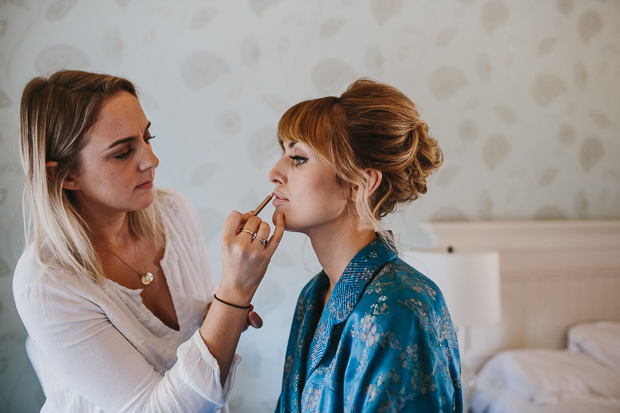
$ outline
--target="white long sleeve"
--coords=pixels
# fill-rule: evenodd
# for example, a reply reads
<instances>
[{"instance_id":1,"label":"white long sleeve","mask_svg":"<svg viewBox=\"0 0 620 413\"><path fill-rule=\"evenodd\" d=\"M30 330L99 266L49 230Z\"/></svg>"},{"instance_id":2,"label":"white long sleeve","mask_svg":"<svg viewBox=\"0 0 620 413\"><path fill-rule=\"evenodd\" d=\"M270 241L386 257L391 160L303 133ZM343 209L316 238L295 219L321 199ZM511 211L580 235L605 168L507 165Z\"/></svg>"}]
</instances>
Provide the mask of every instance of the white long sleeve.
<instances>
[{"instance_id":1,"label":"white long sleeve","mask_svg":"<svg viewBox=\"0 0 620 413\"><path fill-rule=\"evenodd\" d=\"M58 412L122 412L153 411L214 412L224 404L234 380L234 373L240 358L237 354L225 385L221 387L219 367L198 332L215 288L198 220L190 203L176 192L163 196L162 203L166 233L166 249L161 264L168 283L179 322L180 331L170 329L152 314L142 303L139 290L130 290L108 280L101 286L82 280L70 279L60 272L42 268L36 263L31 248L25 252L17 265L13 284L16 306L36 350L34 363L47 399L43 411Z\"/></svg>"}]
</instances>

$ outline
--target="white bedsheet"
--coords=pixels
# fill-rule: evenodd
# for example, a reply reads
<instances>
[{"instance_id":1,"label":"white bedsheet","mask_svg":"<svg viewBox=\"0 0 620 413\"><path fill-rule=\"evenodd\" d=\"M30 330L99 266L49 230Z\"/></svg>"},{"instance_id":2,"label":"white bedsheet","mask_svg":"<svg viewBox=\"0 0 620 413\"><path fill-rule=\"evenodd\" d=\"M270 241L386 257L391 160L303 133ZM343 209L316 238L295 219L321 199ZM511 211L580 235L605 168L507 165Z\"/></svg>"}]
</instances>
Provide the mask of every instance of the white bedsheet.
<instances>
[{"instance_id":1,"label":"white bedsheet","mask_svg":"<svg viewBox=\"0 0 620 413\"><path fill-rule=\"evenodd\" d=\"M559 402L538 405L524 400L511 391L505 390L498 391L490 389L483 389L477 391L472 402L471 408L473 413L616 413L620 412L620 400L610 398L586 396L567 396Z\"/></svg>"},{"instance_id":2,"label":"white bedsheet","mask_svg":"<svg viewBox=\"0 0 620 413\"><path fill-rule=\"evenodd\" d=\"M470 407L474 413L545 413L620 412L620 376L617 363L620 358L620 323L614 322L580 324L569 330L569 350L535 349L508 350L495 355L483 366L476 378L476 391Z\"/></svg>"}]
</instances>

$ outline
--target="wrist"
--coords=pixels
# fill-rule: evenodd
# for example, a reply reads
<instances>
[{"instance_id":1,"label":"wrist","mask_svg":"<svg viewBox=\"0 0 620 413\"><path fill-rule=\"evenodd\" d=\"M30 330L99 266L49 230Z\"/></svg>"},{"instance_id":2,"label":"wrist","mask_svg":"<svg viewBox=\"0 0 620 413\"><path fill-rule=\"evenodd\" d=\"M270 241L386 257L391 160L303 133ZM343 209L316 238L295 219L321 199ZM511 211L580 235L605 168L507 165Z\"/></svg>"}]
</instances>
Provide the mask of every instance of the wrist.
<instances>
[{"instance_id":1,"label":"wrist","mask_svg":"<svg viewBox=\"0 0 620 413\"><path fill-rule=\"evenodd\" d=\"M239 305L229 302L218 297L217 294L214 294L214 299L219 302L228 306L231 307L243 310L250 310L253 306L250 304L246 306L244 305Z\"/></svg>"},{"instance_id":2,"label":"wrist","mask_svg":"<svg viewBox=\"0 0 620 413\"><path fill-rule=\"evenodd\" d=\"M232 304L233 307L249 308L252 299L255 291L243 291L238 288L234 288L226 285L220 284L214 296L216 296L215 300L221 302L225 304Z\"/></svg>"}]
</instances>

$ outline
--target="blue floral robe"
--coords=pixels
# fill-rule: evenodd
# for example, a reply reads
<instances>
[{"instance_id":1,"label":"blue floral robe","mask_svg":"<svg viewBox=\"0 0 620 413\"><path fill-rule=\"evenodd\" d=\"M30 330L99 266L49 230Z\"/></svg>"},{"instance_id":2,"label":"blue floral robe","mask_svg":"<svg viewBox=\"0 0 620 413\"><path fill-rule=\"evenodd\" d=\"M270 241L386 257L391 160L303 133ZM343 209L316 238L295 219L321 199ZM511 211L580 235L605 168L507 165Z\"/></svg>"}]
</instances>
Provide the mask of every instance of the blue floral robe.
<instances>
[{"instance_id":1,"label":"blue floral robe","mask_svg":"<svg viewBox=\"0 0 620 413\"><path fill-rule=\"evenodd\" d=\"M441 292L433 282L398 258L396 253L378 236L352 259L335 287L323 312L321 297L330 284L325 272L321 272L308 283L300 295L292 325L285 362L282 390L275 412L461 412L463 408L460 379L460 361L456 335Z\"/></svg>"}]
</instances>

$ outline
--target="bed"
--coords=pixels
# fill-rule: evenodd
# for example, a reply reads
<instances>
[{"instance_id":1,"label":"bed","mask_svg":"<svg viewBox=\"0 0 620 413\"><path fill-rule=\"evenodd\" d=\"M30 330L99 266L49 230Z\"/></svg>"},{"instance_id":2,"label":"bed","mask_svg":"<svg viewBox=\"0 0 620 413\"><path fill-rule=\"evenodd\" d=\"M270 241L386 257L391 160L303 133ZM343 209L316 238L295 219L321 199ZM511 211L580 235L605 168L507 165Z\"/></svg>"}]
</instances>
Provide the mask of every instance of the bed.
<instances>
[{"instance_id":1,"label":"bed","mask_svg":"<svg viewBox=\"0 0 620 413\"><path fill-rule=\"evenodd\" d=\"M591 323L581 323L569 329L568 336L568 349L518 349L502 351L491 358L479 371L476 380L476 391L471 404L471 412L476 413L519 413L526 412L539 413L580 412L620 412L620 322L595 322Z\"/></svg>"},{"instance_id":2,"label":"bed","mask_svg":"<svg viewBox=\"0 0 620 413\"><path fill-rule=\"evenodd\" d=\"M620 412L620 337L618 331L620 320L620 219L609 220L442 222L423 223L420 228L427 233L430 246L441 250L448 247L499 251L500 257L501 291L501 322L493 326L469 328L469 348L461 353L462 363L477 374L475 395L470 405L474 413L523 412L545 413L566 412Z\"/></svg>"}]
</instances>

